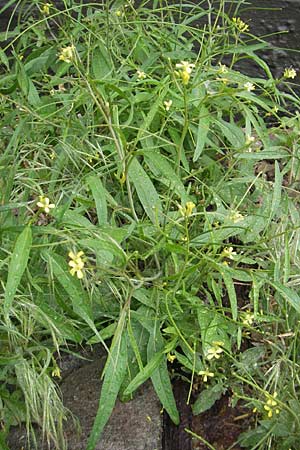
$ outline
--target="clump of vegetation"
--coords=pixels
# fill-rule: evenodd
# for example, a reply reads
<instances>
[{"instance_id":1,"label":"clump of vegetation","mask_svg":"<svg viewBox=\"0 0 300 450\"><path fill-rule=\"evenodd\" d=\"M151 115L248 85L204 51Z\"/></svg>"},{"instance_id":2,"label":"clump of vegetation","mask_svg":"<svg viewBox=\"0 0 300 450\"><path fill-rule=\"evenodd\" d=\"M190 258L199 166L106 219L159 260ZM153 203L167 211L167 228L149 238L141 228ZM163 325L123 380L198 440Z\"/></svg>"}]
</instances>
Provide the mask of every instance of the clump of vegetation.
<instances>
[{"instance_id":1,"label":"clump of vegetation","mask_svg":"<svg viewBox=\"0 0 300 450\"><path fill-rule=\"evenodd\" d=\"M4 33L7 45L1 52L1 149L0 164L1 278L0 379L1 424L0 441L3 449L11 426L25 420L29 431L36 422L59 450L64 448L63 424L67 413L59 397L55 379L60 376L57 354L72 345L102 343L108 352L98 413L86 450L93 450L110 415L118 395L126 401L150 377L160 402L175 424L179 421L168 368L176 360L191 389L197 380L198 394L192 407L195 415L207 410L225 392L230 393L233 406L240 401L253 417L253 427L241 435L238 442L247 449L295 449L300 436L299 369L299 237L298 195L300 178L299 152L300 114L288 111L299 109L299 99L292 89L296 73L293 68L282 68L282 78L275 79L266 63L256 53L268 45L251 34L251 26L242 20L242 0L225 7L225 1L169 4L156 0L135 5L129 1L109 1L84 5L65 1L63 10L41 1L24 2L23 17L14 28ZM238 71L238 61L247 58L257 67L257 78Z\"/></svg>"}]
</instances>

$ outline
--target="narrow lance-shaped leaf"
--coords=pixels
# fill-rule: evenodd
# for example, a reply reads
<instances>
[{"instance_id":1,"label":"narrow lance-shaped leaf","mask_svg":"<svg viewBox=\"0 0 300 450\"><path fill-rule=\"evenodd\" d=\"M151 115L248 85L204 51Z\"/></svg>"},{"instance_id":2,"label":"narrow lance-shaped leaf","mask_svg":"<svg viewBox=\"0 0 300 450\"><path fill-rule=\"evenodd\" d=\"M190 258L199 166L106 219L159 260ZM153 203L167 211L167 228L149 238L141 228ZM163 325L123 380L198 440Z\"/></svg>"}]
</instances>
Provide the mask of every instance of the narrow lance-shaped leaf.
<instances>
[{"instance_id":1,"label":"narrow lance-shaped leaf","mask_svg":"<svg viewBox=\"0 0 300 450\"><path fill-rule=\"evenodd\" d=\"M134 184L137 194L142 205L146 213L152 222L156 225L162 218L162 207L160 199L158 194L151 180L141 165L135 157L131 162L128 171L130 181Z\"/></svg>"},{"instance_id":2,"label":"narrow lance-shaped leaf","mask_svg":"<svg viewBox=\"0 0 300 450\"><path fill-rule=\"evenodd\" d=\"M105 369L105 374L100 396L99 405L97 413L90 436L89 437L86 450L94 450L104 428L112 412L121 386L127 370L127 335L123 330L125 318L125 313L123 310L118 326Z\"/></svg>"},{"instance_id":3,"label":"narrow lance-shaped leaf","mask_svg":"<svg viewBox=\"0 0 300 450\"><path fill-rule=\"evenodd\" d=\"M269 282L286 301L299 313L300 313L300 298L298 294L293 290L290 288L285 286L278 282L271 282L272 281Z\"/></svg>"},{"instance_id":4,"label":"narrow lance-shaped leaf","mask_svg":"<svg viewBox=\"0 0 300 450\"><path fill-rule=\"evenodd\" d=\"M177 425L179 424L179 415L173 393L167 366L167 363L165 357L153 373L151 377L152 383L157 394L163 406L169 415L173 422ZM148 362L159 352L164 348L164 342L160 332L156 325L150 335L147 351Z\"/></svg>"},{"instance_id":5,"label":"narrow lance-shaped leaf","mask_svg":"<svg viewBox=\"0 0 300 450\"><path fill-rule=\"evenodd\" d=\"M99 177L95 176L89 176L87 179L88 184L92 192L93 197L95 201L96 209L97 213L98 223L100 226L105 225L107 225L107 206L105 194L105 190Z\"/></svg>"},{"instance_id":6,"label":"narrow lance-shaped leaf","mask_svg":"<svg viewBox=\"0 0 300 450\"><path fill-rule=\"evenodd\" d=\"M282 185L283 179L283 175L280 171L278 161L275 161L275 178L273 188L273 195L272 199L271 210L269 218L268 223L269 224L278 211L279 207L280 207L281 197Z\"/></svg>"},{"instance_id":7,"label":"narrow lance-shaped leaf","mask_svg":"<svg viewBox=\"0 0 300 450\"><path fill-rule=\"evenodd\" d=\"M179 195L183 203L189 202L189 197L182 182L180 177L178 176L166 157L162 156L159 152L151 150L145 150L145 159L150 169L150 170L154 172L154 169L162 174L162 176L166 178L173 188L175 192Z\"/></svg>"},{"instance_id":8,"label":"narrow lance-shaped leaf","mask_svg":"<svg viewBox=\"0 0 300 450\"><path fill-rule=\"evenodd\" d=\"M92 312L91 308L89 304L88 299L80 285L80 282L69 274L69 273L64 267L65 263L64 259L60 255L53 254L48 257L51 264L54 275L58 281L68 294L70 298L74 312L86 322L95 333L99 336L99 334L94 324Z\"/></svg>"},{"instance_id":9,"label":"narrow lance-shaped leaf","mask_svg":"<svg viewBox=\"0 0 300 450\"><path fill-rule=\"evenodd\" d=\"M113 64L107 49L105 45L100 41L98 41L98 44L93 53L92 64L92 68L93 74L96 79L101 80L108 77L111 73L113 69Z\"/></svg>"},{"instance_id":10,"label":"narrow lance-shaped leaf","mask_svg":"<svg viewBox=\"0 0 300 450\"><path fill-rule=\"evenodd\" d=\"M143 383L151 376L156 368L160 365L164 355L163 353L157 353L136 376L129 384L125 390L124 391L124 396L127 396L131 394Z\"/></svg>"},{"instance_id":11,"label":"narrow lance-shaped leaf","mask_svg":"<svg viewBox=\"0 0 300 450\"><path fill-rule=\"evenodd\" d=\"M5 290L4 303L4 312L5 316L8 316L13 300L22 277L27 265L31 246L32 244L32 233L29 224L21 233L17 239L14 248L13 252L8 269L8 277Z\"/></svg>"},{"instance_id":12,"label":"narrow lance-shaped leaf","mask_svg":"<svg viewBox=\"0 0 300 450\"><path fill-rule=\"evenodd\" d=\"M238 310L236 293L233 280L227 271L225 269L221 271L221 272L228 295L229 298L232 315L233 320L237 320Z\"/></svg>"},{"instance_id":13,"label":"narrow lance-shaped leaf","mask_svg":"<svg viewBox=\"0 0 300 450\"><path fill-rule=\"evenodd\" d=\"M196 146L194 154L193 159L194 162L198 160L198 159L201 155L205 145L207 139L207 135L209 130L210 120L210 116L208 111L203 104L199 112L200 117L199 119L196 140Z\"/></svg>"}]
</instances>

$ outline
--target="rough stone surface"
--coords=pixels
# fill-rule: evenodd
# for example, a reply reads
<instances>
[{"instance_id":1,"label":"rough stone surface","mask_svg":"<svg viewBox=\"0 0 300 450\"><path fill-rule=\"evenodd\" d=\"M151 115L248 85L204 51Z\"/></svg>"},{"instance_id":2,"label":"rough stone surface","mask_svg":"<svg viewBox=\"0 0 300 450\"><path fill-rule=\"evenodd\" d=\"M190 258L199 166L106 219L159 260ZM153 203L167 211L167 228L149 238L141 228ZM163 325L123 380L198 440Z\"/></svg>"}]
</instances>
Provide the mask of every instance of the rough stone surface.
<instances>
[{"instance_id":1,"label":"rough stone surface","mask_svg":"<svg viewBox=\"0 0 300 450\"><path fill-rule=\"evenodd\" d=\"M122 403L118 400L112 415L95 450L161 450L162 434L162 417L160 413L161 406L150 383L146 383L136 394L134 399L126 403ZM105 356L98 356L94 361L86 363L83 366L70 371L69 364L67 368L70 375L66 375L60 386L65 406L79 419L80 431L75 427L74 422L70 421L66 423L64 430L69 450L85 450L88 437L92 428L98 405L101 386L100 377L105 361ZM9 445L11 450L26 450L26 435L23 429L16 428L11 433ZM39 450L46 450L47 446L39 445Z\"/></svg>"},{"instance_id":2,"label":"rough stone surface","mask_svg":"<svg viewBox=\"0 0 300 450\"><path fill-rule=\"evenodd\" d=\"M126 403L117 402L113 413L110 420L105 429L101 440L94 450L160 450L161 446L161 424L160 405L150 384L146 384L137 394L134 399ZM73 450L83 450L86 448L87 438L91 430L96 412L97 412L100 389L100 373L103 360L99 360L80 368L69 375L62 384L61 387L64 403L79 419L82 430L81 436L78 439L72 428L66 427L66 434L68 438L69 448Z\"/></svg>"},{"instance_id":3,"label":"rough stone surface","mask_svg":"<svg viewBox=\"0 0 300 450\"><path fill-rule=\"evenodd\" d=\"M243 19L250 22L251 32L257 36L260 36L272 45L271 49L263 52L260 54L263 59L268 62L274 77L281 77L284 67L292 66L299 70L300 66L300 0L251 0L249 5L245 5L241 10ZM247 69L251 72L251 66ZM254 67L253 71L257 70Z\"/></svg>"}]
</instances>

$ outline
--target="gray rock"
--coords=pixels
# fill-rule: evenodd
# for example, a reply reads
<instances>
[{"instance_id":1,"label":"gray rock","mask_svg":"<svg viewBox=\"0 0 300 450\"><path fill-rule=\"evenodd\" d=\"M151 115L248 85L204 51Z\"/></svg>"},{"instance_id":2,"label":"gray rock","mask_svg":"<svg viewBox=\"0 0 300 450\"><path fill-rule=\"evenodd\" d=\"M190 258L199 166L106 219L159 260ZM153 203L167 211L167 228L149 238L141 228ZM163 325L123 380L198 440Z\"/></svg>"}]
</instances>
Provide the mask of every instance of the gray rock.
<instances>
[{"instance_id":1,"label":"gray rock","mask_svg":"<svg viewBox=\"0 0 300 450\"><path fill-rule=\"evenodd\" d=\"M101 438L94 450L162 450L162 425L161 406L150 382L144 384L137 392L133 400L123 403L118 399L111 417L105 428ZM60 386L64 404L79 421L80 427L76 427L74 421L70 420L65 424L64 430L69 450L85 450L87 442L98 408L101 385L100 377L105 363L105 357L97 352L96 359L91 362L85 361L83 366L77 367L66 375ZM25 429L14 428L10 436L9 443L10 450L27 450ZM49 447L39 442L38 450L45 450Z\"/></svg>"},{"instance_id":2,"label":"gray rock","mask_svg":"<svg viewBox=\"0 0 300 450\"><path fill-rule=\"evenodd\" d=\"M137 393L134 399L128 402L123 403L118 400L115 407L112 415L95 450L161 450L161 436L162 430L160 409L162 409L150 383L146 383ZM102 358L92 363L88 364L73 372L65 379L61 386L64 403L79 420L81 427L81 433L79 437L76 435L76 431L72 425L65 428L68 442L70 450L85 450L88 436L92 428L93 423L98 407L100 391L100 374L103 367L104 359Z\"/></svg>"}]
</instances>

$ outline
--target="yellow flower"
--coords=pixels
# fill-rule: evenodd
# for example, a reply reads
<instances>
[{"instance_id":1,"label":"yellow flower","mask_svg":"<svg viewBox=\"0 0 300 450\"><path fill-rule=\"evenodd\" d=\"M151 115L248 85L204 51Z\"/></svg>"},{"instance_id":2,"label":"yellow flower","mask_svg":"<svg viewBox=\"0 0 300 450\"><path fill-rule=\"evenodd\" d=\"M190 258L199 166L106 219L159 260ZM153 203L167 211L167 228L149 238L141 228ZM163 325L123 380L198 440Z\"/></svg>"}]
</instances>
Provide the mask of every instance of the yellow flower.
<instances>
[{"instance_id":1,"label":"yellow flower","mask_svg":"<svg viewBox=\"0 0 300 450\"><path fill-rule=\"evenodd\" d=\"M244 216L237 211L232 211L229 217L229 218L233 223L237 223L243 220L244 218Z\"/></svg>"},{"instance_id":2,"label":"yellow flower","mask_svg":"<svg viewBox=\"0 0 300 450\"><path fill-rule=\"evenodd\" d=\"M176 358L176 355L173 355L170 353L167 354L167 359L169 362L173 363Z\"/></svg>"},{"instance_id":3,"label":"yellow flower","mask_svg":"<svg viewBox=\"0 0 300 450\"><path fill-rule=\"evenodd\" d=\"M55 204L50 203L49 197L39 196L39 201L37 202L37 206L42 209L44 210L44 212L48 214L51 211L49 210L55 208Z\"/></svg>"},{"instance_id":4,"label":"yellow flower","mask_svg":"<svg viewBox=\"0 0 300 450\"><path fill-rule=\"evenodd\" d=\"M63 61L67 63L71 63L75 58L75 47L76 46L72 45L61 49L61 51L59 55L59 60Z\"/></svg>"},{"instance_id":5,"label":"yellow flower","mask_svg":"<svg viewBox=\"0 0 300 450\"><path fill-rule=\"evenodd\" d=\"M137 71L137 78L142 80L146 78L147 77L144 71L138 70Z\"/></svg>"},{"instance_id":6,"label":"yellow flower","mask_svg":"<svg viewBox=\"0 0 300 450\"><path fill-rule=\"evenodd\" d=\"M255 90L255 88L254 84L250 82L246 82L243 86L246 90L246 91L250 92Z\"/></svg>"},{"instance_id":7,"label":"yellow flower","mask_svg":"<svg viewBox=\"0 0 300 450\"><path fill-rule=\"evenodd\" d=\"M46 3L42 6L41 10L42 14L47 15L51 14L50 13L50 8L53 6L52 3Z\"/></svg>"},{"instance_id":8,"label":"yellow flower","mask_svg":"<svg viewBox=\"0 0 300 450\"><path fill-rule=\"evenodd\" d=\"M235 255L237 255L237 254L234 250L233 252L233 247L225 247L222 252L221 255L223 257L229 258L229 259L233 260Z\"/></svg>"},{"instance_id":9,"label":"yellow flower","mask_svg":"<svg viewBox=\"0 0 300 450\"><path fill-rule=\"evenodd\" d=\"M293 68L285 68L283 76L285 78L289 78L294 79L296 77L297 73L295 69Z\"/></svg>"},{"instance_id":10,"label":"yellow flower","mask_svg":"<svg viewBox=\"0 0 300 450\"><path fill-rule=\"evenodd\" d=\"M69 263L68 263L71 268L70 271L71 275L74 276L76 272L76 274L78 279L82 279L83 277L83 273L82 269L84 268L84 264L85 264L81 257L85 254L82 250L75 254L71 250L68 255L70 259Z\"/></svg>"},{"instance_id":11,"label":"yellow flower","mask_svg":"<svg viewBox=\"0 0 300 450\"><path fill-rule=\"evenodd\" d=\"M242 32L249 31L249 25L242 21L240 17L237 18L233 16L232 21L239 31Z\"/></svg>"},{"instance_id":12,"label":"yellow flower","mask_svg":"<svg viewBox=\"0 0 300 450\"><path fill-rule=\"evenodd\" d=\"M255 141L255 137L248 134L244 137L246 138L245 141L245 145L249 146L250 145Z\"/></svg>"},{"instance_id":13,"label":"yellow flower","mask_svg":"<svg viewBox=\"0 0 300 450\"><path fill-rule=\"evenodd\" d=\"M193 209L197 206L192 202L190 201L186 203L185 207L179 206L179 210L182 215L182 216L187 217L191 216L193 212Z\"/></svg>"},{"instance_id":14,"label":"yellow flower","mask_svg":"<svg viewBox=\"0 0 300 450\"><path fill-rule=\"evenodd\" d=\"M266 394L266 396L268 399L265 404L264 407L264 408L267 412L267 416L272 419L273 413L278 414L280 413L280 409L278 408L278 404L275 400L276 396L277 398L277 394L275 391L272 397L270 394Z\"/></svg>"},{"instance_id":15,"label":"yellow flower","mask_svg":"<svg viewBox=\"0 0 300 450\"><path fill-rule=\"evenodd\" d=\"M117 17L121 17L123 14L121 10L117 10L115 14L116 14Z\"/></svg>"},{"instance_id":16,"label":"yellow flower","mask_svg":"<svg viewBox=\"0 0 300 450\"><path fill-rule=\"evenodd\" d=\"M247 325L249 326L253 324L254 320L254 314L250 314L252 313L249 311L247 311L244 315L243 320L242 318L242 323L247 326Z\"/></svg>"},{"instance_id":17,"label":"yellow flower","mask_svg":"<svg viewBox=\"0 0 300 450\"><path fill-rule=\"evenodd\" d=\"M184 85L187 85L190 79L190 76L194 67L195 67L195 64L190 63L187 61L181 61L181 62L176 64L176 68L181 70L175 72L176 75L180 76Z\"/></svg>"},{"instance_id":18,"label":"yellow flower","mask_svg":"<svg viewBox=\"0 0 300 450\"><path fill-rule=\"evenodd\" d=\"M165 110L168 111L169 111L172 105L172 100L166 100L168 101L164 101Z\"/></svg>"},{"instance_id":19,"label":"yellow flower","mask_svg":"<svg viewBox=\"0 0 300 450\"><path fill-rule=\"evenodd\" d=\"M221 64L219 61L219 73L220 73L224 74L228 72L228 69L226 65L225 64Z\"/></svg>"},{"instance_id":20,"label":"yellow flower","mask_svg":"<svg viewBox=\"0 0 300 450\"><path fill-rule=\"evenodd\" d=\"M280 109L276 106L274 106L270 111L265 114L265 117L273 116L272 115L277 113L279 110Z\"/></svg>"},{"instance_id":21,"label":"yellow flower","mask_svg":"<svg viewBox=\"0 0 300 450\"><path fill-rule=\"evenodd\" d=\"M51 373L52 377L62 378L61 377L61 375L60 368L56 365L52 371Z\"/></svg>"},{"instance_id":22,"label":"yellow flower","mask_svg":"<svg viewBox=\"0 0 300 450\"><path fill-rule=\"evenodd\" d=\"M223 350L220 346L221 345L223 345L223 342L216 341L212 347L207 350L207 353L206 358L209 360L214 359L212 358L219 359Z\"/></svg>"},{"instance_id":23,"label":"yellow flower","mask_svg":"<svg viewBox=\"0 0 300 450\"><path fill-rule=\"evenodd\" d=\"M203 377L203 381L206 382L208 381L208 377L214 377L214 373L209 371L209 370L205 369L207 370L199 371L198 374L199 375Z\"/></svg>"}]
</instances>

